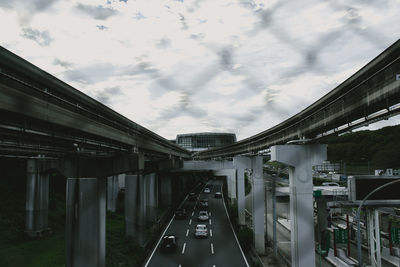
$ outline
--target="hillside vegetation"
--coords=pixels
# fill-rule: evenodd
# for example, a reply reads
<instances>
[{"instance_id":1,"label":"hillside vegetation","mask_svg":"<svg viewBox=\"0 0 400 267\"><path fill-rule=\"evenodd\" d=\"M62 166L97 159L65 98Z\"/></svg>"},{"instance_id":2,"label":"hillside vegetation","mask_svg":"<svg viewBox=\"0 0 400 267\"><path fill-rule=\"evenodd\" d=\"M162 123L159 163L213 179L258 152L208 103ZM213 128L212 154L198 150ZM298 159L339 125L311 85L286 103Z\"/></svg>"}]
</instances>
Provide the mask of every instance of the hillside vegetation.
<instances>
[{"instance_id":1,"label":"hillside vegetation","mask_svg":"<svg viewBox=\"0 0 400 267\"><path fill-rule=\"evenodd\" d=\"M328 144L328 160L332 162L361 163L367 164L376 169L394 168L395 169L400 168L400 125L392 126L373 131L365 130L347 134L340 136L333 136L324 138L319 142Z\"/></svg>"}]
</instances>

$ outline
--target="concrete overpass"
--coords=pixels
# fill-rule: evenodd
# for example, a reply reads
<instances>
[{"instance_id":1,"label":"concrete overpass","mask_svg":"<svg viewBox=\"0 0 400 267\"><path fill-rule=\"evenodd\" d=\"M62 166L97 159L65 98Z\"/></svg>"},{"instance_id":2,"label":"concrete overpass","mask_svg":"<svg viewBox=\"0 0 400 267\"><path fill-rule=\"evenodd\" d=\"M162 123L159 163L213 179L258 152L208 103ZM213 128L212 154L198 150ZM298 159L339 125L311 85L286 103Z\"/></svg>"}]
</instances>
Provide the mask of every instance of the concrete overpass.
<instances>
[{"instance_id":1,"label":"concrete overpass","mask_svg":"<svg viewBox=\"0 0 400 267\"><path fill-rule=\"evenodd\" d=\"M250 171L253 185L253 224L255 247L260 254L265 251L263 158L259 151L270 150L271 159L289 165L292 252L292 266L315 266L314 246L300 246L305 242L314 241L314 229L312 205L312 167L326 159L326 146L314 143L319 137L343 132L398 114L400 105L400 40L390 47L343 83L309 107L283 122L265 131L226 147L195 153L195 160L209 160L205 162L181 162L191 159L190 153L117 113L3 48L0 49L0 155L10 157L24 157L28 159L27 183L26 232L37 233L47 226L46 211L48 203L48 171L55 168L68 178L67 192L67 266L104 266L105 252L105 178L110 176L108 192L112 193L118 180L115 175L125 174L126 192L125 203L129 211L125 215L127 226L126 233L143 239L141 228L149 219L157 202L155 191L162 191L167 203L171 196L171 182L166 176L156 180L156 173L181 168L185 170L212 170L217 174L226 176L230 199L236 199L238 203L239 224L244 224L244 170ZM91 257L85 257L89 250Z\"/></svg>"}]
</instances>

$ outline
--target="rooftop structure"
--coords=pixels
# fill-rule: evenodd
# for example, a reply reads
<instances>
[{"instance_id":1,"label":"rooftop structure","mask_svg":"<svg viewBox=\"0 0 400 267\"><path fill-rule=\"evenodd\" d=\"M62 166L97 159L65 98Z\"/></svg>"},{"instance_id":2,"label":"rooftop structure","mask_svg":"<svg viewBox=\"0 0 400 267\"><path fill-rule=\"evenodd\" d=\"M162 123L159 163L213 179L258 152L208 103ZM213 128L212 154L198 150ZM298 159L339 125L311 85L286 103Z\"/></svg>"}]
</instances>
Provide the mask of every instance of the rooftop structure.
<instances>
[{"instance_id":1,"label":"rooftop structure","mask_svg":"<svg viewBox=\"0 0 400 267\"><path fill-rule=\"evenodd\" d=\"M232 144L236 142L236 135L232 133L192 133L190 134L178 134L176 138L176 144L190 151L195 152L205 150L212 148L220 147Z\"/></svg>"}]
</instances>

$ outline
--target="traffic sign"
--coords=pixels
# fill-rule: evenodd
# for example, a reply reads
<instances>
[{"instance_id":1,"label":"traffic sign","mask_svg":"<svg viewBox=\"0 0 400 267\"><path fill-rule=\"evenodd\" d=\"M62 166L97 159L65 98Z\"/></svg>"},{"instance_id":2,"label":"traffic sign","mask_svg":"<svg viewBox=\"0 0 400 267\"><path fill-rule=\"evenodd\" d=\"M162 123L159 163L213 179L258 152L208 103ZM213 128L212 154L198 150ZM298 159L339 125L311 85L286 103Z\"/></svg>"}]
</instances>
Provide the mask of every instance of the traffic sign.
<instances>
[{"instance_id":1,"label":"traffic sign","mask_svg":"<svg viewBox=\"0 0 400 267\"><path fill-rule=\"evenodd\" d=\"M335 239L336 243L340 244L341 243L343 244L348 242L348 238L347 229L334 229L334 231Z\"/></svg>"},{"instance_id":2,"label":"traffic sign","mask_svg":"<svg viewBox=\"0 0 400 267\"><path fill-rule=\"evenodd\" d=\"M391 227L391 237L393 244L400 244L400 228L398 227Z\"/></svg>"}]
</instances>

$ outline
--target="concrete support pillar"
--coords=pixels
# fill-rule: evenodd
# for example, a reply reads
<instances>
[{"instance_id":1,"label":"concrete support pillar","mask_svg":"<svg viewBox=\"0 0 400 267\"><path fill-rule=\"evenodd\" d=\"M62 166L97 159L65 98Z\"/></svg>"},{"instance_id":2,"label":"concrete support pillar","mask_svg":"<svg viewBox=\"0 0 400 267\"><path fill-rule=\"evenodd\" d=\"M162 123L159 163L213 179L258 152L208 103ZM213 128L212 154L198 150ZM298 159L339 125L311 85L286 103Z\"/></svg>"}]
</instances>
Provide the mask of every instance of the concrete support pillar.
<instances>
[{"instance_id":1,"label":"concrete support pillar","mask_svg":"<svg viewBox=\"0 0 400 267\"><path fill-rule=\"evenodd\" d=\"M108 211L115 212L117 207L118 194L119 190L119 177L120 176L117 175L113 176L107 177L107 209Z\"/></svg>"},{"instance_id":2,"label":"concrete support pillar","mask_svg":"<svg viewBox=\"0 0 400 267\"><path fill-rule=\"evenodd\" d=\"M318 235L317 237L322 250L326 250L326 246L325 248L326 243L325 239L326 237L326 233L328 230L328 224L327 217L328 219L327 206L327 201L325 197L323 196L319 196L321 197L315 197L315 199L317 206L317 223Z\"/></svg>"},{"instance_id":3,"label":"concrete support pillar","mask_svg":"<svg viewBox=\"0 0 400 267\"><path fill-rule=\"evenodd\" d=\"M259 156L249 158L251 161L252 175L252 179L253 183L252 188L252 217L254 237L254 245L257 252L261 254L265 254L265 219L264 215L265 211L265 189L263 175L263 157Z\"/></svg>"},{"instance_id":4,"label":"concrete support pillar","mask_svg":"<svg viewBox=\"0 0 400 267\"><path fill-rule=\"evenodd\" d=\"M118 180L119 188L125 188L125 174L119 174L118 176Z\"/></svg>"},{"instance_id":5,"label":"concrete support pillar","mask_svg":"<svg viewBox=\"0 0 400 267\"><path fill-rule=\"evenodd\" d=\"M280 145L271 147L271 160L280 162L289 165L290 201L291 237L292 267L315 267L314 219L313 214L313 191L312 166L320 163L326 159L327 149L327 145L313 144L305 145Z\"/></svg>"},{"instance_id":6,"label":"concrete support pillar","mask_svg":"<svg viewBox=\"0 0 400 267\"><path fill-rule=\"evenodd\" d=\"M157 221L158 201L158 182L156 173L150 173L152 174L145 175L146 186L147 204L147 221L151 222L153 223Z\"/></svg>"},{"instance_id":7,"label":"concrete support pillar","mask_svg":"<svg viewBox=\"0 0 400 267\"><path fill-rule=\"evenodd\" d=\"M214 175L217 176L225 176L226 178L227 192L227 196L231 204L232 203L233 203L236 198L236 169L221 169L219 170L214 170Z\"/></svg>"},{"instance_id":8,"label":"concrete support pillar","mask_svg":"<svg viewBox=\"0 0 400 267\"><path fill-rule=\"evenodd\" d=\"M172 202L172 183L171 178L170 176L160 177L160 184L161 184L160 188L161 192L160 197L161 197L160 204L164 206L170 206Z\"/></svg>"},{"instance_id":9,"label":"concrete support pillar","mask_svg":"<svg viewBox=\"0 0 400 267\"><path fill-rule=\"evenodd\" d=\"M126 235L137 238L140 245L145 245L145 236L146 214L146 194L145 181L143 175L125 175L125 213Z\"/></svg>"},{"instance_id":10,"label":"concrete support pillar","mask_svg":"<svg viewBox=\"0 0 400 267\"><path fill-rule=\"evenodd\" d=\"M32 160L27 160L27 175L26 198L26 216L25 231L30 237L35 237L48 228L48 213L49 191L49 175L39 172L38 160Z\"/></svg>"},{"instance_id":11,"label":"concrete support pillar","mask_svg":"<svg viewBox=\"0 0 400 267\"><path fill-rule=\"evenodd\" d=\"M236 181L237 195L238 218L238 221L239 225L244 225L246 224L245 219L245 176L244 176L246 168L250 168L250 162L249 158L240 156L237 156L233 158L233 164L234 166L237 170L237 177Z\"/></svg>"},{"instance_id":12,"label":"concrete support pillar","mask_svg":"<svg viewBox=\"0 0 400 267\"><path fill-rule=\"evenodd\" d=\"M106 200L106 190L105 179L87 178L67 178L66 206L66 267L92 266L99 267L105 267L105 250Z\"/></svg>"}]
</instances>

